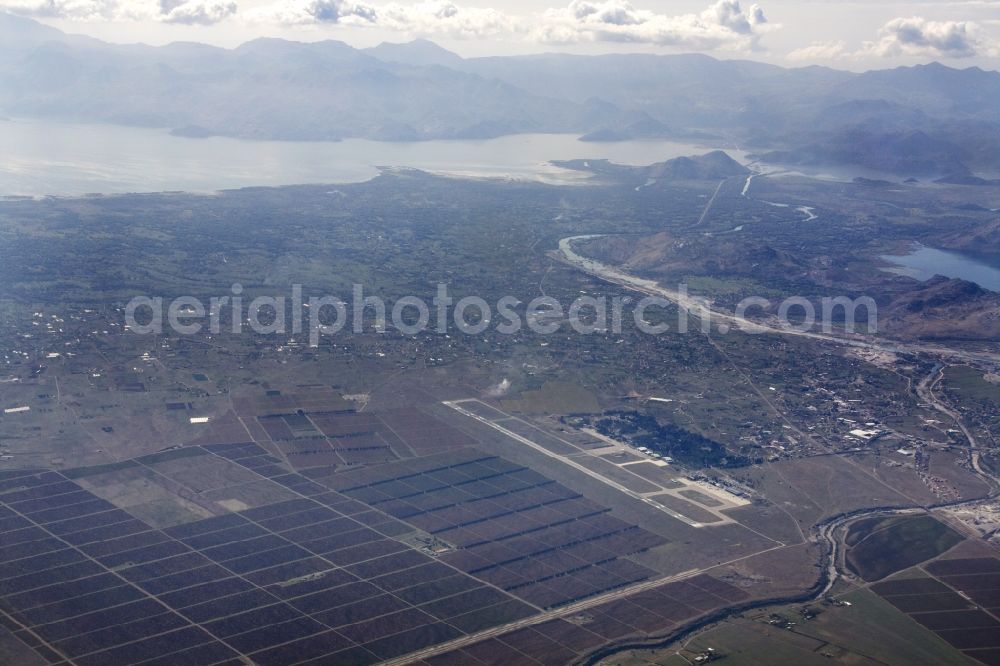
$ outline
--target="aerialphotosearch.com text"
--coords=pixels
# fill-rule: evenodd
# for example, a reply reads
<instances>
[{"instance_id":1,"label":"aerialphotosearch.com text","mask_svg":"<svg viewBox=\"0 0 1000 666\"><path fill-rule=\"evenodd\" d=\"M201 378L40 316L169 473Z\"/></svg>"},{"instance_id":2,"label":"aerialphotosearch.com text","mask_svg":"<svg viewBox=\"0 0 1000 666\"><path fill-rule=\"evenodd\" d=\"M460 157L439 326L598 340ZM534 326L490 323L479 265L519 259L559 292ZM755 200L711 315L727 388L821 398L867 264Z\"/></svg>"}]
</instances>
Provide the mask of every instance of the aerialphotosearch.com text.
<instances>
[{"instance_id":1,"label":"aerialphotosearch.com text","mask_svg":"<svg viewBox=\"0 0 1000 666\"><path fill-rule=\"evenodd\" d=\"M525 302L515 296L505 296L492 303L478 296L454 297L443 282L430 300L412 295L391 300L367 293L361 284L354 284L349 299L332 296L304 296L302 285L293 285L289 296L262 295L249 298L240 284L233 284L228 294L203 299L192 296L182 296L168 300L162 297L136 296L125 307L125 326L135 334L162 334L167 330L187 336L206 332L217 334L225 330L238 334L247 329L257 334L307 334L310 346L318 346L323 338L348 332L362 334L366 328L385 333L390 327L407 336L429 331L440 334L456 332L477 336L492 328L500 334L518 334L526 329L540 336L559 332L566 325L578 334L621 333L629 318L640 332L652 335L714 330L725 333L735 328L747 333L773 331L776 326L790 331L855 332L860 313L867 333L876 333L877 311L873 298L827 297L814 301L803 297L790 297L778 302L760 297L749 297L737 303L731 314L713 311L704 300L689 296L687 286L681 283L669 298L662 296L601 296L581 295L568 304L546 295ZM767 327L757 323L766 317Z\"/></svg>"}]
</instances>

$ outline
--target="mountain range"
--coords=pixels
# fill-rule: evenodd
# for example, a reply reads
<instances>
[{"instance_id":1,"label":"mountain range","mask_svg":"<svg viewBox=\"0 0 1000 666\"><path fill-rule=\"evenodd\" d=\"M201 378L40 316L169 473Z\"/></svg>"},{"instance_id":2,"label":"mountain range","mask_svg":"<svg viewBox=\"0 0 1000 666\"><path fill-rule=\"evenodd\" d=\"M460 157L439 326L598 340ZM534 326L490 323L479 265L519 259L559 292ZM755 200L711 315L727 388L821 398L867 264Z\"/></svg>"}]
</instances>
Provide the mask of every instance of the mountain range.
<instances>
[{"instance_id":1,"label":"mountain range","mask_svg":"<svg viewBox=\"0 0 1000 666\"><path fill-rule=\"evenodd\" d=\"M277 39L256 39L231 50L191 42L157 46L111 44L65 33L26 18L0 13L0 115L168 128L188 136L221 135L255 139L332 140L357 137L382 140L477 139L527 132L577 133L590 142L644 138L676 138L748 148L772 161L803 165L836 164L860 166L909 176L967 178L974 172L1000 172L1000 73L976 68L954 69L936 63L856 74L822 67L786 68L751 61L719 60L703 55L619 55L585 56L553 54L465 59L426 40L358 49L337 41L302 43Z\"/></svg>"}]
</instances>

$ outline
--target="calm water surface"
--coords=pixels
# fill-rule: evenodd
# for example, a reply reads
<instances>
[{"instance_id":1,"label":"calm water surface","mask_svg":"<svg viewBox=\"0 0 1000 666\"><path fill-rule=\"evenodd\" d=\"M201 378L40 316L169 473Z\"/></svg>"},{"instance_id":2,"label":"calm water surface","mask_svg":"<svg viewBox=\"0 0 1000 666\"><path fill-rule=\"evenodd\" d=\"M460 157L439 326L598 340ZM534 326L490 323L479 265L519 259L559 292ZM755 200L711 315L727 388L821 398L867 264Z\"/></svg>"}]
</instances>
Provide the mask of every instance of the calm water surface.
<instances>
[{"instance_id":1,"label":"calm water surface","mask_svg":"<svg viewBox=\"0 0 1000 666\"><path fill-rule=\"evenodd\" d=\"M339 142L254 141L218 137L195 139L172 136L165 130L27 120L0 121L0 195L63 195L184 190L202 192L251 186L274 186L310 183L340 183L365 181L377 174L376 166L411 167L445 174L513 178L557 182L579 181L585 175L549 166L548 160L603 158L622 163L643 165L679 156L704 153L711 148L678 142L653 140L607 143L578 142L576 135L556 134L517 135L488 140L435 141L402 143L352 139ZM746 157L743 151L729 150L731 156L741 161Z\"/></svg>"},{"instance_id":2,"label":"calm water surface","mask_svg":"<svg viewBox=\"0 0 1000 666\"><path fill-rule=\"evenodd\" d=\"M994 266L980 260L959 253L944 251L918 244L911 253L903 256L883 255L882 259L897 265L886 270L924 281L936 275L941 275L951 278L958 278L977 283L982 287L994 291L1000 291L1000 257Z\"/></svg>"}]
</instances>

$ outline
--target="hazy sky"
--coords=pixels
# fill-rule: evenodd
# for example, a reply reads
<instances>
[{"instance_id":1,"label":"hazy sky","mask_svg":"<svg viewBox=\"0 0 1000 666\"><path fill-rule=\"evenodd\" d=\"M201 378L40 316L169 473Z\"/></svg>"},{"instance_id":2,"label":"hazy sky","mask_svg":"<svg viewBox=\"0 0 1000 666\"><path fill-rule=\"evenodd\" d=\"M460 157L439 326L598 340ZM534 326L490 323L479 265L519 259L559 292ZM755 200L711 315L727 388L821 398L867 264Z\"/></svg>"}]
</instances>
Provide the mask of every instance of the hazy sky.
<instances>
[{"instance_id":1,"label":"hazy sky","mask_svg":"<svg viewBox=\"0 0 1000 666\"><path fill-rule=\"evenodd\" d=\"M734 0L420 0L0 0L0 6L71 32L91 35L108 41L162 43L174 41L200 41L229 47L263 35L301 40L338 39L359 47L423 36L465 56L561 51L581 53L628 52L701 52L724 58L747 58L787 65L823 64L848 69L864 69L938 60L957 67L974 66L1000 70L1000 0L907 1L903 2L823 0L761 0L756 4Z\"/></svg>"}]
</instances>

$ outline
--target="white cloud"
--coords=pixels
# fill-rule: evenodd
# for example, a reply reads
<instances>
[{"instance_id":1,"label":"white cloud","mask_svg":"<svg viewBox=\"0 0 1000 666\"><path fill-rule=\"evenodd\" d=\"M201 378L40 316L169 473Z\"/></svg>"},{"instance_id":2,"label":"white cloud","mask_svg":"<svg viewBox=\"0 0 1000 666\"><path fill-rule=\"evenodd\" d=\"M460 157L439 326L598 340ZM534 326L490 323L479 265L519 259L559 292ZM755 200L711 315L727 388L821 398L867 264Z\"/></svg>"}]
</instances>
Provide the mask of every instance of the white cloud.
<instances>
[{"instance_id":1,"label":"white cloud","mask_svg":"<svg viewBox=\"0 0 1000 666\"><path fill-rule=\"evenodd\" d=\"M208 25L220 22L237 13L237 6L235 2L216 0L190 0L186 2L168 2L168 0L160 0L160 14L159 19L168 23L193 24Z\"/></svg>"},{"instance_id":2,"label":"white cloud","mask_svg":"<svg viewBox=\"0 0 1000 666\"><path fill-rule=\"evenodd\" d=\"M848 53L846 41L834 41L832 42L814 42L808 46L794 50L786 56L788 60L795 61L804 61L831 60L845 57Z\"/></svg>"},{"instance_id":3,"label":"white cloud","mask_svg":"<svg viewBox=\"0 0 1000 666\"><path fill-rule=\"evenodd\" d=\"M254 22L290 24L307 24L330 23L375 27L418 35L445 35L458 38L476 38L518 32L519 20L495 9L464 7L445 0L434 0L409 4L394 2L376 6L342 0L281 0L280 2L248 11L245 18Z\"/></svg>"},{"instance_id":4,"label":"white cloud","mask_svg":"<svg viewBox=\"0 0 1000 666\"><path fill-rule=\"evenodd\" d=\"M252 22L269 23L277 23L287 25L312 24L372 24L376 19L376 10L369 5L341 0L284 0L280 2L251 10L246 13L246 18Z\"/></svg>"},{"instance_id":5,"label":"white cloud","mask_svg":"<svg viewBox=\"0 0 1000 666\"><path fill-rule=\"evenodd\" d=\"M535 15L513 15L493 8L464 6L451 0L391 1L373 5L366 0L277 0L239 13L235 0L0 0L0 7L24 14L89 21L152 20L171 23L214 24L235 17L256 24L303 25L332 24L380 28L413 35L476 39L498 36L515 37L547 43L626 42L676 46L693 49L751 49L756 47L761 34L777 27L769 24L762 9L757 5L744 6L737 0L718 0L699 13L672 15L637 8L628 0L572 0L567 6L547 9Z\"/></svg>"},{"instance_id":6,"label":"white cloud","mask_svg":"<svg viewBox=\"0 0 1000 666\"><path fill-rule=\"evenodd\" d=\"M892 19L884 24L878 33L878 40L866 42L858 49L850 51L844 41L814 42L808 46L791 51L786 57L792 61L816 61L849 58L916 56L939 58L961 58L979 56L1000 56L1000 49L985 42L982 38L981 24L970 21L936 21L918 17Z\"/></svg>"},{"instance_id":7,"label":"white cloud","mask_svg":"<svg viewBox=\"0 0 1000 666\"><path fill-rule=\"evenodd\" d=\"M111 20L121 17L121 10L120 3L116 0L17 0L0 4L0 7L16 14L45 18L64 18L87 21L98 20Z\"/></svg>"},{"instance_id":8,"label":"white cloud","mask_svg":"<svg viewBox=\"0 0 1000 666\"><path fill-rule=\"evenodd\" d=\"M919 17L892 19L881 28L878 41L866 43L864 53L887 57L906 55L958 58L975 56L983 52L985 48L978 37L978 27L976 23L967 21L934 21Z\"/></svg>"},{"instance_id":9,"label":"white cloud","mask_svg":"<svg viewBox=\"0 0 1000 666\"><path fill-rule=\"evenodd\" d=\"M573 0L568 7L548 10L541 14L539 23L532 31L533 36L540 41L554 43L594 42L600 41L646 43L704 49L721 48L745 49L755 47L762 32L778 27L769 25L762 9L757 4L744 9L738 0L720 0L699 14L669 15L635 8L628 0Z\"/></svg>"},{"instance_id":10,"label":"white cloud","mask_svg":"<svg viewBox=\"0 0 1000 666\"><path fill-rule=\"evenodd\" d=\"M237 4L230 0L161 0L157 2L153 0L15 0L11 2L0 2L0 8L22 15L44 18L58 18L82 21L135 21L150 20L171 23L198 24L214 24L226 19L237 12Z\"/></svg>"},{"instance_id":11,"label":"white cloud","mask_svg":"<svg viewBox=\"0 0 1000 666\"><path fill-rule=\"evenodd\" d=\"M430 35L441 34L459 38L475 38L517 32L519 28L518 19L491 8L481 8L461 7L451 2L439 1L407 5L392 3L383 7L379 11L378 26L415 34Z\"/></svg>"}]
</instances>

